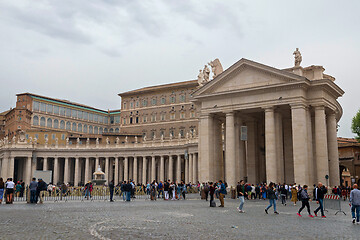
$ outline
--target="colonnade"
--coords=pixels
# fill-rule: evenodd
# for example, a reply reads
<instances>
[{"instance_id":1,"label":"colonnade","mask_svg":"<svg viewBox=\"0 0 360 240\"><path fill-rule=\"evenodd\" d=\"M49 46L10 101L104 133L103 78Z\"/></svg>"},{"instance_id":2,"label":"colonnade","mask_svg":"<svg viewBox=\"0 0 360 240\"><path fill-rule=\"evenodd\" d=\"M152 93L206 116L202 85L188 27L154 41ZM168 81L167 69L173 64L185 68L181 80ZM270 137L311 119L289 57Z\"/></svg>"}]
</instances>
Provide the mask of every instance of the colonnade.
<instances>
[{"instance_id":1,"label":"colonnade","mask_svg":"<svg viewBox=\"0 0 360 240\"><path fill-rule=\"evenodd\" d=\"M270 182L294 184L313 184L320 181L331 186L339 185L340 179L337 142L337 119L334 111L324 106L310 106L300 103L282 106L271 106L251 111L228 111L213 113L202 113L200 120L200 140L199 144L200 164L200 181L214 181L225 178L229 186L235 186L241 178L250 183ZM241 140L241 126L246 126L246 140Z\"/></svg>"},{"instance_id":2,"label":"colonnade","mask_svg":"<svg viewBox=\"0 0 360 240\"><path fill-rule=\"evenodd\" d=\"M73 157L69 156L63 157L55 156L46 156L40 157L26 156L12 157L4 156L1 160L1 177L6 178L11 177L17 180L23 179L28 184L34 174L35 170L52 171L52 182L55 184L68 183L75 186L82 185L92 180L94 172L98 170L98 166L105 174L106 183L114 179L115 185L123 181L133 180L137 183L141 183L145 184L154 180L159 181L169 180L174 181L196 182L198 179L198 157L197 153L187 153L185 154L167 154L136 156L107 156L103 157L77 156Z\"/></svg>"}]
</instances>

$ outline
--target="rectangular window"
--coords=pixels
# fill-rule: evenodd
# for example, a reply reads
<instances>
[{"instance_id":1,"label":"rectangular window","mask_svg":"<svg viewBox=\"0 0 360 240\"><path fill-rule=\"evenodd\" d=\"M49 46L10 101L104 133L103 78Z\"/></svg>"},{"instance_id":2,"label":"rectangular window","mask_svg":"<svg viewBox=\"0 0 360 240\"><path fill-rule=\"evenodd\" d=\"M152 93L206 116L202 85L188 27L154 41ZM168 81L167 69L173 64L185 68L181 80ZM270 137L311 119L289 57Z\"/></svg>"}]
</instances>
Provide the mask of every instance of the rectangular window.
<instances>
[{"instance_id":1,"label":"rectangular window","mask_svg":"<svg viewBox=\"0 0 360 240\"><path fill-rule=\"evenodd\" d=\"M114 124L114 116L110 116L110 124Z\"/></svg>"},{"instance_id":2,"label":"rectangular window","mask_svg":"<svg viewBox=\"0 0 360 240\"><path fill-rule=\"evenodd\" d=\"M55 140L56 136L55 134L52 134L52 139Z\"/></svg>"},{"instance_id":3,"label":"rectangular window","mask_svg":"<svg viewBox=\"0 0 360 240\"><path fill-rule=\"evenodd\" d=\"M33 101L33 111L39 111L39 102L35 101Z\"/></svg>"},{"instance_id":4,"label":"rectangular window","mask_svg":"<svg viewBox=\"0 0 360 240\"><path fill-rule=\"evenodd\" d=\"M77 116L77 110L72 109L71 112L71 117L76 118Z\"/></svg>"},{"instance_id":5,"label":"rectangular window","mask_svg":"<svg viewBox=\"0 0 360 240\"><path fill-rule=\"evenodd\" d=\"M104 117L104 124L108 124L108 120L109 118L108 117Z\"/></svg>"},{"instance_id":6,"label":"rectangular window","mask_svg":"<svg viewBox=\"0 0 360 240\"><path fill-rule=\"evenodd\" d=\"M35 134L35 138L38 139L39 139L39 135L37 134Z\"/></svg>"},{"instance_id":7,"label":"rectangular window","mask_svg":"<svg viewBox=\"0 0 360 240\"><path fill-rule=\"evenodd\" d=\"M83 119L83 112L82 111L78 111L78 117L79 119Z\"/></svg>"},{"instance_id":8,"label":"rectangular window","mask_svg":"<svg viewBox=\"0 0 360 240\"><path fill-rule=\"evenodd\" d=\"M133 109L134 105L133 102L130 102L130 109Z\"/></svg>"},{"instance_id":9,"label":"rectangular window","mask_svg":"<svg viewBox=\"0 0 360 240\"><path fill-rule=\"evenodd\" d=\"M123 124L126 124L126 118L123 118Z\"/></svg>"},{"instance_id":10,"label":"rectangular window","mask_svg":"<svg viewBox=\"0 0 360 240\"><path fill-rule=\"evenodd\" d=\"M157 104L157 100L158 99L154 98L152 100L152 105L156 105Z\"/></svg>"},{"instance_id":11,"label":"rectangular window","mask_svg":"<svg viewBox=\"0 0 360 240\"><path fill-rule=\"evenodd\" d=\"M139 105L139 101L136 101L136 106L138 109Z\"/></svg>"},{"instance_id":12,"label":"rectangular window","mask_svg":"<svg viewBox=\"0 0 360 240\"><path fill-rule=\"evenodd\" d=\"M146 107L147 105L147 100L145 98L143 101L143 106Z\"/></svg>"},{"instance_id":13,"label":"rectangular window","mask_svg":"<svg viewBox=\"0 0 360 240\"><path fill-rule=\"evenodd\" d=\"M66 115L67 117L71 117L71 109L67 108L65 108L66 110Z\"/></svg>"},{"instance_id":14,"label":"rectangular window","mask_svg":"<svg viewBox=\"0 0 360 240\"><path fill-rule=\"evenodd\" d=\"M94 115L95 114L89 113L89 121L93 121Z\"/></svg>"},{"instance_id":15,"label":"rectangular window","mask_svg":"<svg viewBox=\"0 0 360 240\"><path fill-rule=\"evenodd\" d=\"M180 117L182 119L186 118L185 117L185 113L183 112L181 112Z\"/></svg>"},{"instance_id":16,"label":"rectangular window","mask_svg":"<svg viewBox=\"0 0 360 240\"><path fill-rule=\"evenodd\" d=\"M143 118L143 122L146 123L147 121L147 116L144 116Z\"/></svg>"},{"instance_id":17,"label":"rectangular window","mask_svg":"<svg viewBox=\"0 0 360 240\"><path fill-rule=\"evenodd\" d=\"M65 111L66 111L64 107L60 107L60 114L61 116L65 116Z\"/></svg>"},{"instance_id":18,"label":"rectangular window","mask_svg":"<svg viewBox=\"0 0 360 240\"><path fill-rule=\"evenodd\" d=\"M175 99L176 101L175 96L171 96L170 98L170 102L173 103L175 103Z\"/></svg>"},{"instance_id":19,"label":"rectangular window","mask_svg":"<svg viewBox=\"0 0 360 240\"><path fill-rule=\"evenodd\" d=\"M94 121L97 122L98 122L98 115L96 114L94 114Z\"/></svg>"},{"instance_id":20,"label":"rectangular window","mask_svg":"<svg viewBox=\"0 0 360 240\"><path fill-rule=\"evenodd\" d=\"M171 113L170 115L170 119L173 120L175 119L175 113Z\"/></svg>"},{"instance_id":21,"label":"rectangular window","mask_svg":"<svg viewBox=\"0 0 360 240\"><path fill-rule=\"evenodd\" d=\"M62 134L61 137L62 140L65 140L65 134Z\"/></svg>"},{"instance_id":22,"label":"rectangular window","mask_svg":"<svg viewBox=\"0 0 360 240\"><path fill-rule=\"evenodd\" d=\"M48 138L48 134L44 134L44 139Z\"/></svg>"},{"instance_id":23,"label":"rectangular window","mask_svg":"<svg viewBox=\"0 0 360 240\"><path fill-rule=\"evenodd\" d=\"M120 116L115 116L115 123L120 123Z\"/></svg>"},{"instance_id":24,"label":"rectangular window","mask_svg":"<svg viewBox=\"0 0 360 240\"><path fill-rule=\"evenodd\" d=\"M29 139L29 135L27 134L25 135L26 139Z\"/></svg>"},{"instance_id":25,"label":"rectangular window","mask_svg":"<svg viewBox=\"0 0 360 240\"><path fill-rule=\"evenodd\" d=\"M185 95L180 95L180 102L185 102Z\"/></svg>"},{"instance_id":26,"label":"rectangular window","mask_svg":"<svg viewBox=\"0 0 360 240\"><path fill-rule=\"evenodd\" d=\"M44 103L40 103L40 111L45 112L46 112L46 104Z\"/></svg>"},{"instance_id":27,"label":"rectangular window","mask_svg":"<svg viewBox=\"0 0 360 240\"><path fill-rule=\"evenodd\" d=\"M161 100L161 104L165 104L166 102L166 101L165 97L162 97Z\"/></svg>"},{"instance_id":28,"label":"rectangular window","mask_svg":"<svg viewBox=\"0 0 360 240\"><path fill-rule=\"evenodd\" d=\"M126 103L123 103L123 108L125 111L126 107Z\"/></svg>"},{"instance_id":29,"label":"rectangular window","mask_svg":"<svg viewBox=\"0 0 360 240\"><path fill-rule=\"evenodd\" d=\"M161 113L161 120L164 121L165 120L165 116L167 116L163 113L162 115Z\"/></svg>"},{"instance_id":30,"label":"rectangular window","mask_svg":"<svg viewBox=\"0 0 360 240\"><path fill-rule=\"evenodd\" d=\"M47 104L47 108L46 112L49 113L53 113L53 105L51 104Z\"/></svg>"},{"instance_id":31,"label":"rectangular window","mask_svg":"<svg viewBox=\"0 0 360 240\"><path fill-rule=\"evenodd\" d=\"M52 110L54 110L54 114L59 115L59 106L54 105L54 109Z\"/></svg>"},{"instance_id":32,"label":"rectangular window","mask_svg":"<svg viewBox=\"0 0 360 240\"><path fill-rule=\"evenodd\" d=\"M195 112L193 110L191 113L191 117L194 118L195 116Z\"/></svg>"},{"instance_id":33,"label":"rectangular window","mask_svg":"<svg viewBox=\"0 0 360 240\"><path fill-rule=\"evenodd\" d=\"M84 120L88 120L88 113L87 112L83 112L83 118Z\"/></svg>"}]
</instances>

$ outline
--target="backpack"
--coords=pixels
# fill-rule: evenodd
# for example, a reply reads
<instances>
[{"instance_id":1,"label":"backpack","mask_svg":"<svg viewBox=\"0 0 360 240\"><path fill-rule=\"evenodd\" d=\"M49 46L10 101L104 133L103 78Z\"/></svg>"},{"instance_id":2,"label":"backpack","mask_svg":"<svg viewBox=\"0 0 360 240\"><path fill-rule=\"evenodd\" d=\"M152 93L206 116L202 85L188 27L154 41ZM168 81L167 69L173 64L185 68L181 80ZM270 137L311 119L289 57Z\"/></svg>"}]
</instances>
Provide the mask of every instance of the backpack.
<instances>
[{"instance_id":1,"label":"backpack","mask_svg":"<svg viewBox=\"0 0 360 240\"><path fill-rule=\"evenodd\" d=\"M302 200L302 196L301 195L302 189L300 189L297 194L298 200L301 201Z\"/></svg>"},{"instance_id":2,"label":"backpack","mask_svg":"<svg viewBox=\"0 0 360 240\"><path fill-rule=\"evenodd\" d=\"M205 185L204 190L206 192L210 191L209 190L209 185Z\"/></svg>"}]
</instances>

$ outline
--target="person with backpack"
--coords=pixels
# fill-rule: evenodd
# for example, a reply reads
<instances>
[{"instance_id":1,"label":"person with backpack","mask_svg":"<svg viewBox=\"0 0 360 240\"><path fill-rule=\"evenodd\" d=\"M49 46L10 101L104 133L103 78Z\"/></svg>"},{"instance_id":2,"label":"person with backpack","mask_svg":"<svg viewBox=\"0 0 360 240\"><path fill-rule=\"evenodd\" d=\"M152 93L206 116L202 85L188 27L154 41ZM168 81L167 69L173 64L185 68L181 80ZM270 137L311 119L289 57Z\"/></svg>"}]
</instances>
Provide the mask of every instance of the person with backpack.
<instances>
[{"instance_id":1,"label":"person with backpack","mask_svg":"<svg viewBox=\"0 0 360 240\"><path fill-rule=\"evenodd\" d=\"M206 201L208 201L209 189L209 185L207 181L204 186L205 198Z\"/></svg>"},{"instance_id":2,"label":"person with backpack","mask_svg":"<svg viewBox=\"0 0 360 240\"><path fill-rule=\"evenodd\" d=\"M317 212L320 211L321 211L322 218L326 218L325 214L324 213L323 204L324 196L327 192L327 190L325 186L320 182L319 181L318 186L315 190L315 196L316 200L319 205L319 206L314 212L315 216L317 216Z\"/></svg>"},{"instance_id":3,"label":"person with backpack","mask_svg":"<svg viewBox=\"0 0 360 240\"><path fill-rule=\"evenodd\" d=\"M309 202L310 198L307 192L308 188L307 184L306 186L305 184L301 190L299 190L299 199L302 203L302 205L300 209L299 209L297 214L300 218L302 216L301 213L301 212L305 207L306 206L309 214L308 216L312 218L315 216L311 215L310 207Z\"/></svg>"},{"instance_id":4,"label":"person with backpack","mask_svg":"<svg viewBox=\"0 0 360 240\"><path fill-rule=\"evenodd\" d=\"M265 210L266 214L268 214L268 209L272 207L273 205L274 207L274 212L275 214L279 214L276 210L276 200L277 198L275 193L276 189L274 187L274 183L271 182L269 185L267 192L267 197L269 200L269 205Z\"/></svg>"}]
</instances>

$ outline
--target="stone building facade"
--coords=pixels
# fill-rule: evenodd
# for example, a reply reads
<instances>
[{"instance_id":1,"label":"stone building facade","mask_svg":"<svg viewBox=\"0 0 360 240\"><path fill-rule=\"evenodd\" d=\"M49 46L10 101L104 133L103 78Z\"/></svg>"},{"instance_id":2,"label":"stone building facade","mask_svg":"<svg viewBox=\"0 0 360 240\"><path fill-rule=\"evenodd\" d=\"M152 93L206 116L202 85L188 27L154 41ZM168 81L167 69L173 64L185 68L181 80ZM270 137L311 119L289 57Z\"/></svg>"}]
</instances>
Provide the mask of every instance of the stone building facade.
<instances>
[{"instance_id":1,"label":"stone building facade","mask_svg":"<svg viewBox=\"0 0 360 240\"><path fill-rule=\"evenodd\" d=\"M143 88L119 94L121 98L121 110L105 111L66 101L30 94L19 94L18 98L25 98L21 104L5 115L13 114L15 121L21 110L23 115L26 111L26 122L20 127L22 131L17 131L16 124L9 125L9 129L4 129L10 134L1 144L0 154L1 164L1 176L8 177L22 178L29 182L34 170L53 170L53 182L67 182L76 185L89 181L96 168L99 164L106 174L108 181L114 179L116 183L123 180L133 179L143 183L154 180L215 181L223 178L231 186L235 186L236 182L244 178L248 183L271 182L285 182L311 185L318 181L324 181L329 176L329 186L338 185L340 180L336 130L337 124L342 115L342 108L336 99L345 93L335 84L335 78L324 73L324 68L320 66L301 67L299 58L295 63L295 67L281 70L245 59L241 59L223 72L217 71L213 80L200 71L199 80L195 80ZM35 134L43 134L44 140L33 141ZM204 68L204 72L208 75L208 70ZM25 135L22 139L19 134Z\"/></svg>"}]
</instances>

